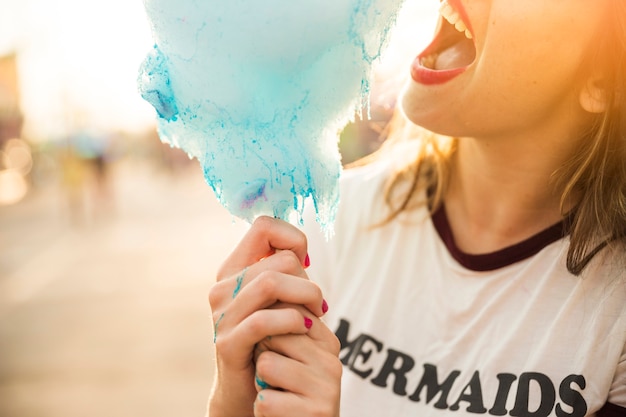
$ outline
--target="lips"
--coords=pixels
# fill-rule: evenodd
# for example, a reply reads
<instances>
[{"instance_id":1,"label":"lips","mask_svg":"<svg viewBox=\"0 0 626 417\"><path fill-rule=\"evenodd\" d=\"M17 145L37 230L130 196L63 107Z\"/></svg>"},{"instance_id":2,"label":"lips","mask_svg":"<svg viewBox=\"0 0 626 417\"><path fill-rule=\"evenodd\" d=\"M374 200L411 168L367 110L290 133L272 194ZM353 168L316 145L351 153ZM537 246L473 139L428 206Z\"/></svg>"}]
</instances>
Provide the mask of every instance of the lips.
<instances>
[{"instance_id":1,"label":"lips","mask_svg":"<svg viewBox=\"0 0 626 417\"><path fill-rule=\"evenodd\" d=\"M476 56L476 49L472 38L474 33L466 12L459 0L445 0L442 4L440 22L434 40L414 61L411 67L411 76L415 82L426 85L435 85L445 83L464 73L474 61Z\"/></svg>"}]
</instances>

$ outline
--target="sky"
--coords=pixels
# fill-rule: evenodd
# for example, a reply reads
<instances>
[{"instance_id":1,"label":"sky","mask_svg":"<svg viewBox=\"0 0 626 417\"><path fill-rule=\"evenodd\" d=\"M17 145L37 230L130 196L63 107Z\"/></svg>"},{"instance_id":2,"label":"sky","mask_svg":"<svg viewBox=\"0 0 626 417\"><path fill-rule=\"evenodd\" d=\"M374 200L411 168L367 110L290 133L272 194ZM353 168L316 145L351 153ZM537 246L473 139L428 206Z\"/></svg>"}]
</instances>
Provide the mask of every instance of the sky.
<instances>
[{"instance_id":1,"label":"sky","mask_svg":"<svg viewBox=\"0 0 626 417\"><path fill-rule=\"evenodd\" d=\"M25 116L24 136L34 140L57 140L79 128L111 129L135 132L154 126L154 110L137 94L136 81L139 65L153 44L141 0L0 0L0 55L17 52L21 94L21 106ZM391 55L397 58L387 59L381 71L394 72L389 68L404 67L425 44L434 28L434 12L440 1L409 0L406 12L402 15Z\"/></svg>"}]
</instances>

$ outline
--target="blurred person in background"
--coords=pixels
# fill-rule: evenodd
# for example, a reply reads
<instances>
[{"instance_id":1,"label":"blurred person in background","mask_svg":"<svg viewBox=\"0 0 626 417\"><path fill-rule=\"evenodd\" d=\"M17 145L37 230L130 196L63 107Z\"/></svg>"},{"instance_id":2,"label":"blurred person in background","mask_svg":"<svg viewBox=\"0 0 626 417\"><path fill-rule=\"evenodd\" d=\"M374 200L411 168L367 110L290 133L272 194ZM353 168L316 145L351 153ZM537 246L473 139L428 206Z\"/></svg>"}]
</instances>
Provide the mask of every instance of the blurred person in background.
<instances>
[{"instance_id":1,"label":"blurred person in background","mask_svg":"<svg viewBox=\"0 0 626 417\"><path fill-rule=\"evenodd\" d=\"M334 238L327 243L309 217L305 233L280 220L260 217L223 265L210 295L215 329L217 374L209 404L209 416L422 416L626 416L626 2L619 0L488 0L448 0L442 4L440 24L433 43L412 63L411 78L401 98L403 114L395 115L396 138L375 155L344 174Z\"/></svg>"},{"instance_id":2,"label":"blurred person in background","mask_svg":"<svg viewBox=\"0 0 626 417\"><path fill-rule=\"evenodd\" d=\"M79 225L85 222L91 222L103 219L112 213L114 202L114 194L110 177L110 172L109 150L112 134L101 132L82 130L78 130L69 136L66 145L62 151L61 160L63 184L67 197L69 212L72 223Z\"/></svg>"},{"instance_id":3,"label":"blurred person in background","mask_svg":"<svg viewBox=\"0 0 626 417\"><path fill-rule=\"evenodd\" d=\"M85 210L84 205L84 190L87 179L87 169L86 164L83 159L79 157L74 148L68 145L61 150L61 155L60 160L61 164L62 184L66 197L68 211L72 224L79 225L83 223Z\"/></svg>"}]
</instances>

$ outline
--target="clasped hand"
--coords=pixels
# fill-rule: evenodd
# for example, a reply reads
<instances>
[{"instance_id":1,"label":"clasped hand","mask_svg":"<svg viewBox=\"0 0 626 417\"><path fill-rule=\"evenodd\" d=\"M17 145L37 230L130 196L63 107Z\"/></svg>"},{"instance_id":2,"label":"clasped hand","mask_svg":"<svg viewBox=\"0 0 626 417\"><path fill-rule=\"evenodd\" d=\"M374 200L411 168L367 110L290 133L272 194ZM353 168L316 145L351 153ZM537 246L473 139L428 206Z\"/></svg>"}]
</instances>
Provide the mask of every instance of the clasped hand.
<instances>
[{"instance_id":1,"label":"clasped hand","mask_svg":"<svg viewBox=\"0 0 626 417\"><path fill-rule=\"evenodd\" d=\"M218 271L217 282L210 291L209 298L213 316L216 357L216 377L209 404L209 417L231 416L236 417L250 416L261 417L324 416L335 417L339 415L340 382L342 369L338 356L340 347L337 338L319 318L325 313L324 299L319 287L309 279L305 271L307 260L307 242L303 233L288 223L267 217L259 217Z\"/></svg>"}]
</instances>

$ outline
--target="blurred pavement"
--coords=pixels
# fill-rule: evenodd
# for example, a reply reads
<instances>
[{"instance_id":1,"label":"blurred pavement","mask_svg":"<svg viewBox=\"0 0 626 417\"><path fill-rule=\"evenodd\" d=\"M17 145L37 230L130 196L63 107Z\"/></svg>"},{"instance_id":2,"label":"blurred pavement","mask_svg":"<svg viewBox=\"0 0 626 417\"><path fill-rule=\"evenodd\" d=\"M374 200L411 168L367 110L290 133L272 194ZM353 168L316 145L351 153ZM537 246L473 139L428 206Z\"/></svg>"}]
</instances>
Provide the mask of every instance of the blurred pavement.
<instances>
[{"instance_id":1,"label":"blurred pavement","mask_svg":"<svg viewBox=\"0 0 626 417\"><path fill-rule=\"evenodd\" d=\"M71 219L59 185L37 190L19 204L0 208L0 417L142 417L203 417L212 378L212 330L207 295L218 266L245 230L245 224L232 218L217 202L195 162L174 174L168 174L149 163L117 162L110 178L111 194L105 201L91 199L84 220Z\"/></svg>"}]
</instances>

